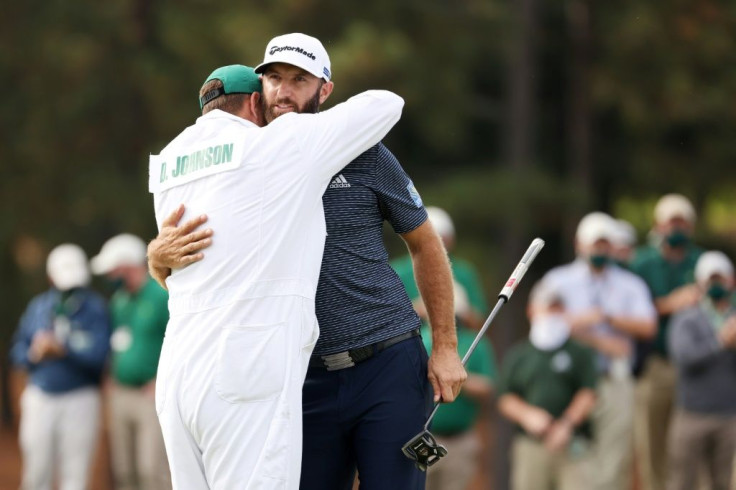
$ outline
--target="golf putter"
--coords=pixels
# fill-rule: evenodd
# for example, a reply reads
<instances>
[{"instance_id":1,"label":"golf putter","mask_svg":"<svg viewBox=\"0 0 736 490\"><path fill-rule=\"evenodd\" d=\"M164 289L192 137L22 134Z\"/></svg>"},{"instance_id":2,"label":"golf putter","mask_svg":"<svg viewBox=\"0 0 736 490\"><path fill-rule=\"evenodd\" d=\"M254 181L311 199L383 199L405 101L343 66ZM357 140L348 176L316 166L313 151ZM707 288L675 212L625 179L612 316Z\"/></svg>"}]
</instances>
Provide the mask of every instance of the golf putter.
<instances>
[{"instance_id":1,"label":"golf putter","mask_svg":"<svg viewBox=\"0 0 736 490\"><path fill-rule=\"evenodd\" d=\"M545 243L541 238L535 238L510 276L498 296L498 301L463 358L461 364L465 365L503 304L509 300L515 290L531 264L543 247ZM439 444L431 433L428 428L440 405L436 403L424 426L423 431L406 443L402 448L402 452L410 459L414 461L416 466L422 471L426 471L428 467L434 464L447 454L446 448Z\"/></svg>"}]
</instances>

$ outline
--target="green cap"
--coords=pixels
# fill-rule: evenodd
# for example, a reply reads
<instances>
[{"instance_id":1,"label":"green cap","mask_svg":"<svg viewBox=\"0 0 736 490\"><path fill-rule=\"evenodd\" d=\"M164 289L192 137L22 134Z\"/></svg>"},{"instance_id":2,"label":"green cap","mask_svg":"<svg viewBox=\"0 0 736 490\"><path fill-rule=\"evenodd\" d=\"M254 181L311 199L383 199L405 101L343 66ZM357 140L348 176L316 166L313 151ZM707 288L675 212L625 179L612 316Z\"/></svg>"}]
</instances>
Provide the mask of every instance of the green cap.
<instances>
[{"instance_id":1,"label":"green cap","mask_svg":"<svg viewBox=\"0 0 736 490\"><path fill-rule=\"evenodd\" d=\"M261 82L258 75L253 68L242 65L229 65L215 69L205 81L203 85L212 80L217 79L223 83L223 87L212 90L206 93L199 99L200 105L200 110L207 103L224 94L250 94L256 92L261 92Z\"/></svg>"}]
</instances>

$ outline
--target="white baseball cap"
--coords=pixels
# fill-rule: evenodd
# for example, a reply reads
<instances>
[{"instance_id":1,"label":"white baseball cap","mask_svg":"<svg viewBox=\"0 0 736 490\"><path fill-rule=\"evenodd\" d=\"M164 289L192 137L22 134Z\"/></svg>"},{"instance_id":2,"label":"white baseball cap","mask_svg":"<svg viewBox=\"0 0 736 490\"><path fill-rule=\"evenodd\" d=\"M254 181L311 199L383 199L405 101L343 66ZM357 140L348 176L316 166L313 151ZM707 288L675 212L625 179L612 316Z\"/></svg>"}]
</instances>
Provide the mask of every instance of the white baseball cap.
<instances>
[{"instance_id":1,"label":"white baseball cap","mask_svg":"<svg viewBox=\"0 0 736 490\"><path fill-rule=\"evenodd\" d=\"M618 246L634 246L637 241L637 236L636 231L632 224L627 221L620 219L615 220L614 239L613 243Z\"/></svg>"},{"instance_id":2,"label":"white baseball cap","mask_svg":"<svg viewBox=\"0 0 736 490\"><path fill-rule=\"evenodd\" d=\"M615 241L615 237L617 224L615 219L603 212L592 212L583 217L578 225L576 233L576 239L578 243L584 246L593 245L596 241L604 239L612 243Z\"/></svg>"},{"instance_id":3,"label":"white baseball cap","mask_svg":"<svg viewBox=\"0 0 736 490\"><path fill-rule=\"evenodd\" d=\"M673 218L680 217L684 219L690 223L694 223L696 217L696 213L690 201L684 196L680 194L667 194L660 198L655 207L654 216L656 223L665 223Z\"/></svg>"},{"instance_id":4,"label":"white baseball cap","mask_svg":"<svg viewBox=\"0 0 736 490\"><path fill-rule=\"evenodd\" d=\"M131 234L121 234L109 239L103 246L99 254L92 258L90 265L93 273L98 275L105 274L120 266L133 265L143 265L146 261L146 243L140 238Z\"/></svg>"},{"instance_id":5,"label":"white baseball cap","mask_svg":"<svg viewBox=\"0 0 736 490\"><path fill-rule=\"evenodd\" d=\"M697 261L695 269L695 278L697 283L702 284L707 283L712 276L717 274L726 278L732 278L734 273L733 265L730 259L723 253L719 251L709 251L703 253Z\"/></svg>"},{"instance_id":6,"label":"white baseball cap","mask_svg":"<svg viewBox=\"0 0 736 490\"><path fill-rule=\"evenodd\" d=\"M555 305L564 305L564 298L557 289L553 286L549 280L542 279L536 282L533 286L529 294L528 300L529 304L535 307L545 308Z\"/></svg>"},{"instance_id":7,"label":"white baseball cap","mask_svg":"<svg viewBox=\"0 0 736 490\"><path fill-rule=\"evenodd\" d=\"M58 246L53 249L48 256L47 261L47 273L54 286L61 291L65 291L77 287L82 287L88 285L90 281L90 274L86 254L78 245L66 243Z\"/></svg>"},{"instance_id":8,"label":"white baseball cap","mask_svg":"<svg viewBox=\"0 0 736 490\"><path fill-rule=\"evenodd\" d=\"M449 214L444 210L438 207L430 206L426 208L426 210L428 217L434 228L440 236L453 238L455 235L455 231L453 222Z\"/></svg>"},{"instance_id":9,"label":"white baseball cap","mask_svg":"<svg viewBox=\"0 0 736 490\"><path fill-rule=\"evenodd\" d=\"M468 313L470 310L470 305L468 296L465 288L455 281L453 281L454 303L454 310L455 314L460 314L460 315Z\"/></svg>"},{"instance_id":10,"label":"white baseball cap","mask_svg":"<svg viewBox=\"0 0 736 490\"><path fill-rule=\"evenodd\" d=\"M263 62L254 68L256 73L262 73L270 63L286 63L301 68L315 76L327 81L331 80L330 59L322 43L317 38L300 33L292 33L275 37L268 44L265 51Z\"/></svg>"}]
</instances>

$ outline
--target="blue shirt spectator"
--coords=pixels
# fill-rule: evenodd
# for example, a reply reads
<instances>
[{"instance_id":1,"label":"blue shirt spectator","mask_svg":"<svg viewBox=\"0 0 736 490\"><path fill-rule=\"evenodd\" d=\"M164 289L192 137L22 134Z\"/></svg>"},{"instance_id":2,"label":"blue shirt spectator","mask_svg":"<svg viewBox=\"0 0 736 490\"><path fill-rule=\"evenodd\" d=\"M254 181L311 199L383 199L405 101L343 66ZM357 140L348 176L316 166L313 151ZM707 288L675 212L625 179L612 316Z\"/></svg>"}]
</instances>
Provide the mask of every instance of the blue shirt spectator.
<instances>
[{"instance_id":1,"label":"blue shirt spectator","mask_svg":"<svg viewBox=\"0 0 736 490\"><path fill-rule=\"evenodd\" d=\"M37 386L47 393L63 393L82 387L99 385L102 372L109 349L110 326L109 317L104 299L94 292L86 288L76 288L63 292L53 288L33 298L22 317L12 345L11 360L16 366L26 369L30 376L30 383ZM34 336L40 332L47 332L54 335L64 348L66 354L58 358L43 360L32 359L31 347Z\"/></svg>"}]
</instances>

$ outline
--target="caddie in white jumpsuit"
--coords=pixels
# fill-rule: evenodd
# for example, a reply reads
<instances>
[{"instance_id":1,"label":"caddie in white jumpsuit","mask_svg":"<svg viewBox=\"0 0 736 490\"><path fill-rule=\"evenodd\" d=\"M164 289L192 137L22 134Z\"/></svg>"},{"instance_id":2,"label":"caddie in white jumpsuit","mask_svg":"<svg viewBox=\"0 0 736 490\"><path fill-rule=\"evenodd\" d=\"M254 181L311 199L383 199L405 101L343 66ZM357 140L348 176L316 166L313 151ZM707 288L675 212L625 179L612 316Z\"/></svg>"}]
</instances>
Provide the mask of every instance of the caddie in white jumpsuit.
<instances>
[{"instance_id":1,"label":"caddie in white jumpsuit","mask_svg":"<svg viewBox=\"0 0 736 490\"><path fill-rule=\"evenodd\" d=\"M310 355L318 336L314 302L326 232L321 197L331 177L354 158L381 140L399 119L404 100L388 91L367 91L320 114L285 114L265 128L219 109L208 112L180 134L158 155L150 158L150 183L158 225L181 203L186 202L189 216L206 213L218 239L208 250L206 260L175 271L168 279L170 317L157 376L156 403L165 441L175 489L298 489L300 472L302 429L301 391ZM216 70L207 80L222 80L222 93L248 93L259 98L260 82L251 68L236 64ZM305 76L321 72L330 68L305 64ZM313 61L328 60L320 42ZM201 98L204 105L220 95L208 93Z\"/></svg>"}]
</instances>

